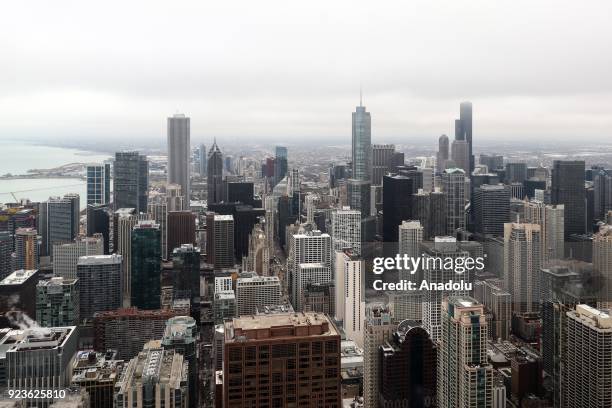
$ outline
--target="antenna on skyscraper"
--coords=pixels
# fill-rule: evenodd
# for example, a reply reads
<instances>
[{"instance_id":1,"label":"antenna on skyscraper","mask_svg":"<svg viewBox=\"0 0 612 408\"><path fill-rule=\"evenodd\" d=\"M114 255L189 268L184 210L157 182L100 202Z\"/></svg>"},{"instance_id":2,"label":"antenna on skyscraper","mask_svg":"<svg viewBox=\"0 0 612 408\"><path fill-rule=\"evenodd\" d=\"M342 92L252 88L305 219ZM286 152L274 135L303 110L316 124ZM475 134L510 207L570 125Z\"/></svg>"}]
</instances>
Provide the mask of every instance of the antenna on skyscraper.
<instances>
[{"instance_id":1,"label":"antenna on skyscraper","mask_svg":"<svg viewBox=\"0 0 612 408\"><path fill-rule=\"evenodd\" d=\"M362 86L360 83L360 107L364 106L362 104Z\"/></svg>"}]
</instances>

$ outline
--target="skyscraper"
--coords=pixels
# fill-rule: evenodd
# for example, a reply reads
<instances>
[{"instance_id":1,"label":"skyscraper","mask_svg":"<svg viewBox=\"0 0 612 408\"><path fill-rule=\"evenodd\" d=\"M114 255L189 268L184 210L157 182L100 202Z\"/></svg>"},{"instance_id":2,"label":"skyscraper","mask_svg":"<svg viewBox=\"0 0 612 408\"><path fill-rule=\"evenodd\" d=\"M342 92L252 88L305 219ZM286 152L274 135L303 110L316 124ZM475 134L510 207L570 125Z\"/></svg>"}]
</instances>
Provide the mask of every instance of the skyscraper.
<instances>
[{"instance_id":1,"label":"skyscraper","mask_svg":"<svg viewBox=\"0 0 612 408\"><path fill-rule=\"evenodd\" d=\"M269 277L253 276L255 277L237 278L236 285L235 297L237 312L238 316L249 315L255 314L257 309L266 306L271 306L281 304L281 284L278 277Z\"/></svg>"},{"instance_id":2,"label":"skyscraper","mask_svg":"<svg viewBox=\"0 0 612 408\"><path fill-rule=\"evenodd\" d=\"M223 156L215 140L208 153L207 168L207 203L210 204L218 203L223 201Z\"/></svg>"},{"instance_id":3,"label":"skyscraper","mask_svg":"<svg viewBox=\"0 0 612 408\"><path fill-rule=\"evenodd\" d=\"M86 166L87 184L87 205L104 205L110 203L110 184L111 172L109 163L102 164L91 164Z\"/></svg>"},{"instance_id":4,"label":"skyscraper","mask_svg":"<svg viewBox=\"0 0 612 408\"><path fill-rule=\"evenodd\" d=\"M570 408L589 407L607 407L612 406L612 374L610 369L612 362L612 317L605 311L581 304L577 306L574 311L567 312L567 339L568 343L566 360L562 367L562 406Z\"/></svg>"},{"instance_id":5,"label":"skyscraper","mask_svg":"<svg viewBox=\"0 0 612 408\"><path fill-rule=\"evenodd\" d=\"M206 242L207 262L213 266L215 270L220 270L230 268L234 266L235 259L234 254L234 229L235 227L233 215L220 215L212 213L208 213L206 217L207 223L207 238Z\"/></svg>"},{"instance_id":6,"label":"skyscraper","mask_svg":"<svg viewBox=\"0 0 612 408\"><path fill-rule=\"evenodd\" d=\"M487 235L503 236L504 224L509 221L510 207L510 190L507 186L500 184L494 185L484 184L474 190L474 201L473 205L474 217L474 231L483 237Z\"/></svg>"},{"instance_id":7,"label":"skyscraper","mask_svg":"<svg viewBox=\"0 0 612 408\"><path fill-rule=\"evenodd\" d=\"M173 282L174 298L185 299L189 299L195 305L199 304L200 292L200 248L195 247L191 244L184 244L174 249L172 257L173 269Z\"/></svg>"},{"instance_id":8,"label":"skyscraper","mask_svg":"<svg viewBox=\"0 0 612 408\"><path fill-rule=\"evenodd\" d=\"M412 219L412 197L414 190L414 181L409 177L402 175L385 175L383 178L383 240L386 242L398 242L398 229L402 221Z\"/></svg>"},{"instance_id":9,"label":"skyscraper","mask_svg":"<svg viewBox=\"0 0 612 408\"><path fill-rule=\"evenodd\" d=\"M131 306L146 310L159 309L160 305L161 287L160 277L161 273L161 257L160 234L159 225L149 221L140 221L133 229L131 236L131 279L130 290Z\"/></svg>"},{"instance_id":10,"label":"skyscraper","mask_svg":"<svg viewBox=\"0 0 612 408\"><path fill-rule=\"evenodd\" d=\"M602 279L601 284L601 292L599 301L604 303L601 305L608 307L612 304L612 225L606 225L601 227L599 231L593 236L592 245L592 253L593 267L600 275Z\"/></svg>"},{"instance_id":11,"label":"skyscraper","mask_svg":"<svg viewBox=\"0 0 612 408\"><path fill-rule=\"evenodd\" d=\"M371 128L371 118L370 114L362 104L360 98L360 104L352 114L352 179L371 181L372 163Z\"/></svg>"},{"instance_id":12,"label":"skyscraper","mask_svg":"<svg viewBox=\"0 0 612 408\"><path fill-rule=\"evenodd\" d=\"M80 320L79 280L74 278L70 279L61 277L54 277L48 280L40 280L37 285L36 306L36 320L41 327L56 327L77 325Z\"/></svg>"},{"instance_id":13,"label":"skyscraper","mask_svg":"<svg viewBox=\"0 0 612 408\"><path fill-rule=\"evenodd\" d=\"M464 140L453 140L451 147L451 157L453 162L455 166L463 170L467 175L468 173L470 164L469 151L469 144Z\"/></svg>"},{"instance_id":14,"label":"skyscraper","mask_svg":"<svg viewBox=\"0 0 612 408\"><path fill-rule=\"evenodd\" d=\"M95 234L101 234L104 242L104 254L109 254L111 247L111 225L112 213L109 205L100 204L102 205L88 205L86 212L86 234L89 238ZM112 245L118 245L115 241Z\"/></svg>"},{"instance_id":15,"label":"skyscraper","mask_svg":"<svg viewBox=\"0 0 612 408\"><path fill-rule=\"evenodd\" d=\"M540 275L541 228L539 224L507 223L504 226L504 276L506 280L506 287L512 296L513 304L513 312L518 313L537 311L540 294Z\"/></svg>"},{"instance_id":16,"label":"skyscraper","mask_svg":"<svg viewBox=\"0 0 612 408\"><path fill-rule=\"evenodd\" d=\"M340 337L334 326L324 314L308 313L285 313L239 317L225 323L225 343L223 349L223 406L288 406L293 403L297 405L324 407L341 407L340 367ZM257 358L251 359L250 350L258 350Z\"/></svg>"},{"instance_id":17,"label":"skyscraper","mask_svg":"<svg viewBox=\"0 0 612 408\"><path fill-rule=\"evenodd\" d=\"M487 347L488 323L485 315L484 306L471 297L464 296L460 297L451 296L442 301L442 334L438 351L437 378L437 407L446 408L492 407L493 373L492 367L487 360Z\"/></svg>"},{"instance_id":18,"label":"skyscraper","mask_svg":"<svg viewBox=\"0 0 612 408\"><path fill-rule=\"evenodd\" d=\"M172 117L167 118L167 138L168 160L168 167L167 180L168 184L179 184L188 203L190 199L190 158L191 154L190 143L190 118L182 114L176 114Z\"/></svg>"},{"instance_id":19,"label":"skyscraper","mask_svg":"<svg viewBox=\"0 0 612 408\"><path fill-rule=\"evenodd\" d=\"M50 198L47 204L47 224L48 238L47 243L49 251L53 256L53 245L61 243L70 242L75 239L79 231L79 195L66 195L62 198L57 197Z\"/></svg>"},{"instance_id":20,"label":"skyscraper","mask_svg":"<svg viewBox=\"0 0 612 408\"><path fill-rule=\"evenodd\" d=\"M372 146L372 172L371 181L372 185L382 185L382 180L384 175L392 170L392 165L393 155L395 152L395 146L391 144L382 145L376 144Z\"/></svg>"},{"instance_id":21,"label":"skyscraper","mask_svg":"<svg viewBox=\"0 0 612 408\"><path fill-rule=\"evenodd\" d=\"M449 157L449 140L448 136L443 134L439 137L438 142L438 150L436 158L436 172L441 173L445 170L446 166L446 162L448 161Z\"/></svg>"},{"instance_id":22,"label":"skyscraper","mask_svg":"<svg viewBox=\"0 0 612 408\"><path fill-rule=\"evenodd\" d=\"M288 170L288 152L286 147L282 146L276 146L275 150L274 167L273 171L274 181L274 185L278 184L287 174Z\"/></svg>"},{"instance_id":23,"label":"skyscraper","mask_svg":"<svg viewBox=\"0 0 612 408\"><path fill-rule=\"evenodd\" d=\"M54 255L53 260L53 267L54 275L73 279L77 277L77 266L79 258L83 256L96 255L103 255L103 239L101 235L97 235L93 237L82 237L73 242L55 245L53 248Z\"/></svg>"},{"instance_id":24,"label":"skyscraper","mask_svg":"<svg viewBox=\"0 0 612 408\"><path fill-rule=\"evenodd\" d=\"M171 254L177 248L184 244L190 244L194 245L196 241L195 231L196 227L196 214L190 211L169 211L167 215L167 244L168 250Z\"/></svg>"},{"instance_id":25,"label":"skyscraper","mask_svg":"<svg viewBox=\"0 0 612 408\"><path fill-rule=\"evenodd\" d=\"M295 308L298 303L298 295L299 265L307 263L323 263L331 272L332 258L332 244L330 235L317 230L311 231L306 231L302 229L296 234L292 234L289 239L289 248L287 260L287 273L290 299Z\"/></svg>"},{"instance_id":26,"label":"skyscraper","mask_svg":"<svg viewBox=\"0 0 612 408\"><path fill-rule=\"evenodd\" d=\"M396 332L384 343L379 348L379 356L381 363L379 377L380 388L379 395L379 404L384 407L393 406L426 407L434 404L436 397L436 347L429 335L421 326L420 322L407 320L401 323Z\"/></svg>"},{"instance_id":27,"label":"skyscraper","mask_svg":"<svg viewBox=\"0 0 612 408\"><path fill-rule=\"evenodd\" d=\"M332 235L333 249L336 251L351 247L355 253L360 254L361 252L361 213L357 210L352 210L346 207L341 208L332 212Z\"/></svg>"},{"instance_id":28,"label":"skyscraper","mask_svg":"<svg viewBox=\"0 0 612 408\"><path fill-rule=\"evenodd\" d=\"M541 225L541 241L542 245L541 254L541 263L543 265L550 261L555 259L559 260L565 258L564 249L565 245L564 238L564 216L565 210L564 205L547 205L540 201L534 200L529 202L525 201L524 216L525 222Z\"/></svg>"},{"instance_id":29,"label":"skyscraper","mask_svg":"<svg viewBox=\"0 0 612 408\"><path fill-rule=\"evenodd\" d=\"M556 160L553 162L552 177L551 198L552 204L565 204L565 222L564 226L566 239L570 234L583 234L585 231L586 220L585 185L585 161L568 161Z\"/></svg>"},{"instance_id":30,"label":"skyscraper","mask_svg":"<svg viewBox=\"0 0 612 408\"><path fill-rule=\"evenodd\" d=\"M9 231L0 231L0 280L3 279L11 273L12 273L14 268L12 256L12 249L13 243Z\"/></svg>"},{"instance_id":31,"label":"skyscraper","mask_svg":"<svg viewBox=\"0 0 612 408\"><path fill-rule=\"evenodd\" d=\"M442 190L445 194L446 198L447 234L453 236L455 235L457 230L465 230L466 220L465 210L466 200L466 189L465 172L461 169L454 168L446 169L442 174Z\"/></svg>"},{"instance_id":32,"label":"skyscraper","mask_svg":"<svg viewBox=\"0 0 612 408\"><path fill-rule=\"evenodd\" d=\"M199 148L198 149L198 172L201 177L205 177L207 174L207 152L206 148L204 144L200 144Z\"/></svg>"},{"instance_id":33,"label":"skyscraper","mask_svg":"<svg viewBox=\"0 0 612 408\"><path fill-rule=\"evenodd\" d=\"M76 275L79 281L80 301L80 313L81 319L89 319L93 318L94 313L118 309L122 306L122 259L121 255L114 254L112 255L99 255L83 256L78 259L77 270Z\"/></svg>"},{"instance_id":34,"label":"skyscraper","mask_svg":"<svg viewBox=\"0 0 612 408\"><path fill-rule=\"evenodd\" d=\"M371 185L369 181L365 180L359 180L352 178L347 180L347 194L348 204L351 209L360 211L362 215L362 218L369 217L371 210L370 206L371 196Z\"/></svg>"},{"instance_id":35,"label":"skyscraper","mask_svg":"<svg viewBox=\"0 0 612 408\"><path fill-rule=\"evenodd\" d=\"M379 355L379 347L391 338L398 326L393 322L389 308L385 305L380 303L371 303L367 305L364 332L364 367L363 388L364 402L366 407L378 407L380 383L380 373L381 361Z\"/></svg>"},{"instance_id":36,"label":"skyscraper","mask_svg":"<svg viewBox=\"0 0 612 408\"><path fill-rule=\"evenodd\" d=\"M347 337L353 340L361 347L363 348L365 311L364 276L363 278L364 262L357 254L353 253L350 249L335 251L335 276L334 280L336 291L336 304L335 311L337 320L341 320Z\"/></svg>"},{"instance_id":37,"label":"skyscraper","mask_svg":"<svg viewBox=\"0 0 612 408\"><path fill-rule=\"evenodd\" d=\"M473 143L472 142L472 102L460 102L460 118L455 123L455 140L465 140L468 146L469 171L465 172L470 175L471 175L474 169Z\"/></svg>"},{"instance_id":38,"label":"skyscraper","mask_svg":"<svg viewBox=\"0 0 612 408\"><path fill-rule=\"evenodd\" d=\"M39 258L40 238L38 235L36 230L32 228L18 228L15 233L15 269L22 269L31 270L39 268Z\"/></svg>"},{"instance_id":39,"label":"skyscraper","mask_svg":"<svg viewBox=\"0 0 612 408\"><path fill-rule=\"evenodd\" d=\"M178 352L161 348L146 348L127 363L122 375L115 386L114 408L144 408L162 406L169 408L188 408L189 393L187 377L188 373L188 367L183 356Z\"/></svg>"},{"instance_id":40,"label":"skyscraper","mask_svg":"<svg viewBox=\"0 0 612 408\"><path fill-rule=\"evenodd\" d=\"M188 406L192 408L199 408L199 387L198 380L199 376L198 357L198 332L196 322L192 317L184 316L178 316L169 319L166 324L166 328L161 343L164 350L174 350L182 355L188 366L188 378L189 402Z\"/></svg>"},{"instance_id":41,"label":"skyscraper","mask_svg":"<svg viewBox=\"0 0 612 408\"><path fill-rule=\"evenodd\" d=\"M137 213L146 212L148 199L148 176L149 166L146 156L142 155L137 152L116 152L113 171L114 175L113 182L113 205L116 210L123 208L134 208Z\"/></svg>"}]
</instances>

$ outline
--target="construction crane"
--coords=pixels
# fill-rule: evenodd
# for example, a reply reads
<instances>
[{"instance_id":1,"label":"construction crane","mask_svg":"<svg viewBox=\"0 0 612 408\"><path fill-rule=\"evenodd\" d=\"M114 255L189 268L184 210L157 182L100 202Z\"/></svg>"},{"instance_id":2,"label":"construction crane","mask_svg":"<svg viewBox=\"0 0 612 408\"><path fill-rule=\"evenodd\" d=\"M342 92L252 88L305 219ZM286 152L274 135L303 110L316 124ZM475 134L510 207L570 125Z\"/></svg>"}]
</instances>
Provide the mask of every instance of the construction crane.
<instances>
[{"instance_id":1,"label":"construction crane","mask_svg":"<svg viewBox=\"0 0 612 408\"><path fill-rule=\"evenodd\" d=\"M13 192L10 192L10 193L17 204L19 204L19 201Z\"/></svg>"}]
</instances>

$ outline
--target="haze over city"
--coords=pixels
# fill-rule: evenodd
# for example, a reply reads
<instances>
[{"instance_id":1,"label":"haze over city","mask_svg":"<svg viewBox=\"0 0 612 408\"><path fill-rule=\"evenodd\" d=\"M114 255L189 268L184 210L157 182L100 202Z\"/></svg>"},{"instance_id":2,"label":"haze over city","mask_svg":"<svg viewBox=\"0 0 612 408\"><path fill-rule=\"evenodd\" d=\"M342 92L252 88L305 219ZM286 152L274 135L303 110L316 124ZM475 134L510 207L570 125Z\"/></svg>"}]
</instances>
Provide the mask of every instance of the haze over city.
<instances>
[{"instance_id":1,"label":"haze over city","mask_svg":"<svg viewBox=\"0 0 612 408\"><path fill-rule=\"evenodd\" d=\"M359 1L311 2L301 5L279 1L253 2L105 2L94 6L72 1L6 3L0 18L0 48L4 51L0 72L0 138L33 140L57 143L97 144L107 140L164 145L166 117L178 111L188 113L192 118L192 140L209 142L214 136L227 145L234 141L299 143L304 140L346 141L351 125L348 114L359 101L359 87L363 88L364 104L373 115L373 141L388 142L431 141L442 133L453 134L453 117L458 102L469 99L476 106L474 135L482 142L515 141L574 141L584 137L593 142L609 140L612 101L611 56L612 29L608 22L612 6L608 1L572 2L568 1L458 2L454 1L373 3Z\"/></svg>"}]
</instances>

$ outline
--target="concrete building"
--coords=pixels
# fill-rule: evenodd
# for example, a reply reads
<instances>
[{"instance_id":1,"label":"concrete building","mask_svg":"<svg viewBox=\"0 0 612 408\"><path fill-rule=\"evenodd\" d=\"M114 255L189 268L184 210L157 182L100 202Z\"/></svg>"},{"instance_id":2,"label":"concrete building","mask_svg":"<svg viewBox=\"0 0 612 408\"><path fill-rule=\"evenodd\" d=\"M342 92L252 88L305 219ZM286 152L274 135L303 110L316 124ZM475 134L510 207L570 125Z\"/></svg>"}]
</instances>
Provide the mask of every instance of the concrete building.
<instances>
[{"instance_id":1,"label":"concrete building","mask_svg":"<svg viewBox=\"0 0 612 408\"><path fill-rule=\"evenodd\" d=\"M238 278L236 282L236 289L235 293L236 297L237 315L240 316L254 314L258 306L259 307L281 304L281 285L278 277L266 277L256 276L247 278Z\"/></svg>"},{"instance_id":2,"label":"concrete building","mask_svg":"<svg viewBox=\"0 0 612 408\"><path fill-rule=\"evenodd\" d=\"M101 352L111 349L118 351L117 358L125 360L132 358L138 354L146 342L153 339L162 339L166 326L166 321L176 315L175 310L139 310L135 308L130 308L98 313L94 314L94 349Z\"/></svg>"},{"instance_id":3,"label":"concrete building","mask_svg":"<svg viewBox=\"0 0 612 408\"><path fill-rule=\"evenodd\" d=\"M562 406L570 408L587 407L606 407L612 405L612 395L610 391L612 387L612 374L610 370L612 363L612 317L606 312L583 304L576 306L575 310L567 312L568 321L567 330L567 356L562 367Z\"/></svg>"},{"instance_id":4,"label":"concrete building","mask_svg":"<svg viewBox=\"0 0 612 408\"><path fill-rule=\"evenodd\" d=\"M392 334L397 330L397 325L392 322L392 317L389 309L386 305L378 303L373 303L367 305L364 333L364 374L363 385L364 405L367 407L378 407L380 384L380 380L381 362L379 356L379 347L392 338Z\"/></svg>"},{"instance_id":5,"label":"concrete building","mask_svg":"<svg viewBox=\"0 0 612 408\"><path fill-rule=\"evenodd\" d=\"M445 170L442 174L442 190L445 194L446 199L447 235L454 236L457 230L465 230L466 220L465 212L466 198L466 192L465 171L458 168L451 168Z\"/></svg>"},{"instance_id":6,"label":"concrete building","mask_svg":"<svg viewBox=\"0 0 612 408\"><path fill-rule=\"evenodd\" d=\"M181 354L173 350L166 350L158 347L154 348L146 348L135 357L129 361L115 387L114 408L149 408L162 407L173 408L189 408L188 365Z\"/></svg>"},{"instance_id":7,"label":"concrete building","mask_svg":"<svg viewBox=\"0 0 612 408\"><path fill-rule=\"evenodd\" d=\"M167 143L168 155L167 180L168 184L176 184L180 185L188 203L190 199L190 175L191 163L190 159L191 155L190 138L190 118L182 114L176 114L171 117L167 118Z\"/></svg>"},{"instance_id":8,"label":"concrete building","mask_svg":"<svg viewBox=\"0 0 612 408\"><path fill-rule=\"evenodd\" d=\"M80 302L79 298L80 292L79 283L78 279L72 278L54 277L48 280L40 280L37 285L36 308L36 319L39 325L43 327L54 327L76 325L80 323Z\"/></svg>"},{"instance_id":9,"label":"concrete building","mask_svg":"<svg viewBox=\"0 0 612 408\"><path fill-rule=\"evenodd\" d=\"M541 228L539 224L507 223L504 226L504 269L505 285L512 296L513 305L512 309L514 313L532 312L538 310L540 287L539 273L541 264L540 260L541 242Z\"/></svg>"},{"instance_id":10,"label":"concrete building","mask_svg":"<svg viewBox=\"0 0 612 408\"><path fill-rule=\"evenodd\" d=\"M234 229L235 227L233 215L220 215L212 213L208 213L206 217L207 223L207 262L213 266L215 270L219 270L232 268L235 262L234 245Z\"/></svg>"},{"instance_id":11,"label":"concrete building","mask_svg":"<svg viewBox=\"0 0 612 408\"><path fill-rule=\"evenodd\" d=\"M73 363L71 385L78 387L87 392L89 396L90 408L106 408L113 406L114 387L124 368L124 361L116 359L116 352L112 350L100 353L93 351L87 350L77 352Z\"/></svg>"},{"instance_id":12,"label":"concrete building","mask_svg":"<svg viewBox=\"0 0 612 408\"><path fill-rule=\"evenodd\" d=\"M0 283L0 312L6 314L13 313L15 318L21 319L21 314L25 314L28 319L35 319L36 313L37 286L40 276L39 270L16 270L6 277Z\"/></svg>"},{"instance_id":13,"label":"concrete building","mask_svg":"<svg viewBox=\"0 0 612 408\"><path fill-rule=\"evenodd\" d=\"M471 297L450 296L442 301L442 332L438 349L437 380L437 406L443 408L464 408L476 406L491 407L493 396L493 369L487 360L487 346L488 326L484 312L484 306Z\"/></svg>"},{"instance_id":14,"label":"concrete building","mask_svg":"<svg viewBox=\"0 0 612 408\"><path fill-rule=\"evenodd\" d=\"M331 233L333 246L333 250L337 251L350 248L357 254L361 254L361 244L362 240L361 233L361 213L357 210L352 210L346 206L344 208L332 211L332 231Z\"/></svg>"},{"instance_id":15,"label":"concrete building","mask_svg":"<svg viewBox=\"0 0 612 408\"><path fill-rule=\"evenodd\" d=\"M364 261L356 254L349 250L335 251L335 275L334 280L336 291L336 320L343 321L343 327L348 338L352 339L361 347L363 347L364 335L365 307L364 284L363 270L364 268Z\"/></svg>"},{"instance_id":16,"label":"concrete building","mask_svg":"<svg viewBox=\"0 0 612 408\"><path fill-rule=\"evenodd\" d=\"M192 408L197 408L200 406L199 401L199 384L198 345L197 340L199 339L196 321L192 317L186 316L178 316L168 319L166 327L161 343L164 350L173 350L181 354L188 366L188 387L189 397L188 406Z\"/></svg>"},{"instance_id":17,"label":"concrete building","mask_svg":"<svg viewBox=\"0 0 612 408\"><path fill-rule=\"evenodd\" d=\"M256 406L286 406L294 402L297 405L341 407L341 371L340 336L329 319L325 315L313 313L287 313L241 317L225 323L225 333L223 363L223 403L225 407ZM253 382L246 381L250 375L254 375ZM325 362L324 366L315 362ZM257 354L251 354L251 350L256 351Z\"/></svg>"},{"instance_id":18,"label":"concrete building","mask_svg":"<svg viewBox=\"0 0 612 408\"><path fill-rule=\"evenodd\" d=\"M76 325L65 327L35 328L24 330L17 330L11 331L0 340L0 344L10 345L5 352L6 376L6 384L9 389L47 389L56 390L63 389L70 385L72 362L78 346L78 338Z\"/></svg>"},{"instance_id":19,"label":"concrete building","mask_svg":"<svg viewBox=\"0 0 612 408\"><path fill-rule=\"evenodd\" d=\"M83 256L88 256L103 255L104 251L104 246L103 237L99 234L93 237L83 237L78 239L74 242L68 243L57 244L53 246L53 269L54 275L71 279L77 278L77 266L79 258Z\"/></svg>"},{"instance_id":20,"label":"concrete building","mask_svg":"<svg viewBox=\"0 0 612 408\"><path fill-rule=\"evenodd\" d=\"M39 268L41 239L38 235L37 230L32 228L18 228L15 232L15 262L14 269L22 269L31 270Z\"/></svg>"},{"instance_id":21,"label":"concrete building","mask_svg":"<svg viewBox=\"0 0 612 408\"><path fill-rule=\"evenodd\" d=\"M215 291L214 295L213 306L213 317L216 324L221 324L227 319L237 317L237 311L236 298L235 294L233 290L221 290L219 291Z\"/></svg>"}]
</instances>

